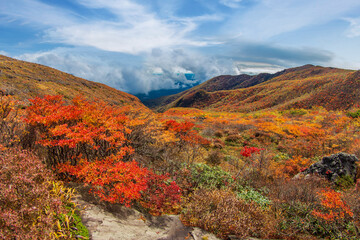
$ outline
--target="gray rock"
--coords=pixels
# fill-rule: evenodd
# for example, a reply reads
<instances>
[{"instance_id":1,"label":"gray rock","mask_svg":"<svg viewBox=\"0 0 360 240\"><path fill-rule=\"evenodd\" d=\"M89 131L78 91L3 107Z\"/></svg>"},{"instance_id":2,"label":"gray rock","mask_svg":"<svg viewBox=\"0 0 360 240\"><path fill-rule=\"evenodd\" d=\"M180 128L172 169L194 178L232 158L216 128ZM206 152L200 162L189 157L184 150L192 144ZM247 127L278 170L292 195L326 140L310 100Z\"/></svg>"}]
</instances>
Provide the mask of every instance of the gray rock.
<instances>
[{"instance_id":1,"label":"gray rock","mask_svg":"<svg viewBox=\"0 0 360 240\"><path fill-rule=\"evenodd\" d=\"M83 224L87 227L91 240L182 240L186 239L191 240L200 240L204 239L213 240L220 240L216 236L201 229L186 226L180 221L179 216L174 215L152 216L146 216L142 213L134 209L128 208L119 204L109 204L99 203L92 195L88 193L88 188L75 184L70 186L77 188L78 193L73 200L81 210L80 213Z\"/></svg>"},{"instance_id":2,"label":"gray rock","mask_svg":"<svg viewBox=\"0 0 360 240\"><path fill-rule=\"evenodd\" d=\"M340 177L348 175L352 177L355 183L356 178L357 168L356 162L360 160L354 155L343 153L338 153L330 156L326 156L320 161L312 165L301 173L306 176L305 177L311 174L317 174L324 177L329 180L334 182Z\"/></svg>"}]
</instances>

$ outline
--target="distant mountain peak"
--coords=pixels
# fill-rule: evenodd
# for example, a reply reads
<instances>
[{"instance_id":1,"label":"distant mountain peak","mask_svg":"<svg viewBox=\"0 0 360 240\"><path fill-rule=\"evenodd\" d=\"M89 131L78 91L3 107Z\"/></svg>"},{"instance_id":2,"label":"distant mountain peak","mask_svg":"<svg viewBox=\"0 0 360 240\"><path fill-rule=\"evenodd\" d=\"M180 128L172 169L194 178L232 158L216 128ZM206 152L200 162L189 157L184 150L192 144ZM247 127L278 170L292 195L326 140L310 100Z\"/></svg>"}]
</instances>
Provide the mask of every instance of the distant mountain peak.
<instances>
[{"instance_id":1,"label":"distant mountain peak","mask_svg":"<svg viewBox=\"0 0 360 240\"><path fill-rule=\"evenodd\" d=\"M178 94L164 97L154 100L149 104L152 108L163 111L172 107L190 107L212 109L218 111L238 111L243 112L252 111L270 108L276 108L285 109L293 107L310 108L314 106L322 106L328 109L346 109L360 103L360 71L349 70L311 65L311 63L303 66L286 69L273 74L267 73L263 73L256 75L251 75L243 74L234 76L228 75L217 76L199 85Z\"/></svg>"}]
</instances>

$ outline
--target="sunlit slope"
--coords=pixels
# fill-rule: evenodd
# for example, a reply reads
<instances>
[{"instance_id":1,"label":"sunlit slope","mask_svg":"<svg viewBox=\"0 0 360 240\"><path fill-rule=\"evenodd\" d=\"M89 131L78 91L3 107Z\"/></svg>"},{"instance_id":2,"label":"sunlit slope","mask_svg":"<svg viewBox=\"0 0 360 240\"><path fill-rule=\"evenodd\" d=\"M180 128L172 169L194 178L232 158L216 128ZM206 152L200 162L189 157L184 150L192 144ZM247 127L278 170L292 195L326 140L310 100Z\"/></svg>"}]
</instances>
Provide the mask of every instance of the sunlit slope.
<instances>
[{"instance_id":1,"label":"sunlit slope","mask_svg":"<svg viewBox=\"0 0 360 240\"><path fill-rule=\"evenodd\" d=\"M115 89L100 83L98 83L79 78L52 68L41 65L18 60L1 55L0 56L0 90L7 94L14 95L22 100L44 95L63 95L65 99L71 99L78 95L82 95L86 98L91 99L97 98L112 104L121 105L129 104L140 107L144 107L142 103L135 96Z\"/></svg>"},{"instance_id":2,"label":"sunlit slope","mask_svg":"<svg viewBox=\"0 0 360 240\"><path fill-rule=\"evenodd\" d=\"M224 83L229 86L229 78L234 76L227 76L218 77L216 82L212 79L200 85L185 92L169 103L157 106L157 110L165 110L174 107L193 107L203 109L236 112L234 111L245 112L271 108L277 109L300 108L310 108L314 106L321 106L330 110L341 109L347 109L360 103L360 71L348 70L308 65L296 68L287 69L278 73L266 75L262 74L252 77L259 80L259 76L266 76L268 79L263 79L256 82L251 86L238 88L224 89Z\"/></svg>"}]
</instances>

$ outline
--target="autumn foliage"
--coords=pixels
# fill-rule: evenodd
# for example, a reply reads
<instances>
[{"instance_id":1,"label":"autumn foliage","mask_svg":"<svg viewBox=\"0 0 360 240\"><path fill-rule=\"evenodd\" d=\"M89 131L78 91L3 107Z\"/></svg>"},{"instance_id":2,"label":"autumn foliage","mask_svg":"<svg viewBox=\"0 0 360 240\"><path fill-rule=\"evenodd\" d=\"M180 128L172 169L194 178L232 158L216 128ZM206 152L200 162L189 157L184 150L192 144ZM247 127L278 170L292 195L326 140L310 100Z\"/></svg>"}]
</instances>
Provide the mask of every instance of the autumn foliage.
<instances>
[{"instance_id":1,"label":"autumn foliage","mask_svg":"<svg viewBox=\"0 0 360 240\"><path fill-rule=\"evenodd\" d=\"M101 160L91 162L87 161L83 161L76 166L74 166L67 164L60 164L57 170L61 173L67 173L92 186L92 191L103 200L112 203L121 203L130 206L132 201L140 199L142 190L143 192L147 187L146 177L149 173L147 169L139 167L135 161L128 162L124 162L113 157L108 157Z\"/></svg>"},{"instance_id":2,"label":"autumn foliage","mask_svg":"<svg viewBox=\"0 0 360 240\"><path fill-rule=\"evenodd\" d=\"M353 213L346 203L344 202L343 197L341 192L337 192L331 189L326 189L325 191L324 189L317 193L321 199L320 206L321 204L321 210L314 210L313 209L312 214L320 219L331 222L332 221L341 220L345 218L346 217L352 217Z\"/></svg>"},{"instance_id":3,"label":"autumn foliage","mask_svg":"<svg viewBox=\"0 0 360 240\"><path fill-rule=\"evenodd\" d=\"M46 96L43 98L37 98L30 100L32 105L27 108L27 115L25 120L39 136L37 143L47 148L48 152L48 162L54 166L60 163L70 162L74 166L83 157L90 161L99 158L115 155L122 157L133 152L132 148L125 146L126 140L125 134L131 132L130 127L133 123L124 114L125 108L120 108L112 107L102 102L88 102L81 98L72 99L72 104L65 104L61 96Z\"/></svg>"},{"instance_id":4,"label":"autumn foliage","mask_svg":"<svg viewBox=\"0 0 360 240\"><path fill-rule=\"evenodd\" d=\"M180 210L180 206L182 191L175 181L171 180L169 174L158 175L151 171L145 176L145 180L147 184L146 188L143 192L142 197L139 202L144 207L148 210L150 214L155 215L160 215L164 213L173 214L177 214Z\"/></svg>"},{"instance_id":5,"label":"autumn foliage","mask_svg":"<svg viewBox=\"0 0 360 240\"><path fill-rule=\"evenodd\" d=\"M188 121L182 122L178 122L174 120L169 120L165 122L165 129L168 130L175 132L176 136L180 138L180 140L188 143L195 144L200 144L204 145L209 144L209 141L205 138L204 138L197 134L197 132L191 129L196 125L193 123Z\"/></svg>"},{"instance_id":6,"label":"autumn foliage","mask_svg":"<svg viewBox=\"0 0 360 240\"><path fill-rule=\"evenodd\" d=\"M5 150L18 142L21 146L30 146L62 180L80 182L91 186L91 191L102 201L140 207L153 215L181 213L183 221L192 226L200 226L224 238L231 234L240 237L275 237L283 239L294 239L298 236L310 238L314 236L323 237L355 236L360 224L357 192L350 186L350 190L335 191L336 185L317 184L315 180L291 180L294 176L325 155L343 151L356 154L360 152L360 120L340 111L328 111L322 108L263 111L248 113L218 112L179 108L156 114L142 111L133 106L121 107L108 104L98 100L90 101L80 97L66 101L60 96L46 96L29 100L31 105L16 113L17 102L8 97L1 99L2 128L10 134L0 139L0 150Z\"/></svg>"},{"instance_id":7,"label":"autumn foliage","mask_svg":"<svg viewBox=\"0 0 360 240\"><path fill-rule=\"evenodd\" d=\"M173 212L180 200L181 191L174 181L165 182L170 178L166 175L158 175L144 167L139 166L137 162L129 159L134 150L127 137L131 134L133 128L144 123L144 120L134 119L125 115L129 111L128 108L113 107L101 102L90 102L80 98L73 99L71 104L64 103L61 96L46 96L42 98L37 98L30 100L32 104L27 110L28 113L25 120L39 136L38 144L46 148L48 152L48 163L56 168L57 172L68 178L79 180L92 186L92 192L105 201L112 203L121 203L127 206L141 199L141 204L153 213L158 215L167 212ZM171 130L181 133L181 138L189 135L192 126L182 125L177 126L173 124Z\"/></svg>"}]
</instances>

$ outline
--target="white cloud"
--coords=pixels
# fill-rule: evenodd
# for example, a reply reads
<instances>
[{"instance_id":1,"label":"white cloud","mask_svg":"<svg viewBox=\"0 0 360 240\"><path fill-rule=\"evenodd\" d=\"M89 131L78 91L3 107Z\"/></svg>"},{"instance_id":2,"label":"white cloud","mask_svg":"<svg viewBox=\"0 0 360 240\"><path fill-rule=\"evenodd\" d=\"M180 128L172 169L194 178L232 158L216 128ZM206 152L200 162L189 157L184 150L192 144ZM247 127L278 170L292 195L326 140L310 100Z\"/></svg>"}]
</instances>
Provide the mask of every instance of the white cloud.
<instances>
[{"instance_id":1,"label":"white cloud","mask_svg":"<svg viewBox=\"0 0 360 240\"><path fill-rule=\"evenodd\" d=\"M54 27L66 25L73 23L75 20L75 14L65 9L58 8L48 5L36 0L12 0L10 1L0 1L0 15L7 16L7 21L21 21L22 24L35 24L39 26L50 26Z\"/></svg>"},{"instance_id":2,"label":"white cloud","mask_svg":"<svg viewBox=\"0 0 360 240\"><path fill-rule=\"evenodd\" d=\"M233 8L237 8L241 5L238 4L243 1L241 0L220 0L220 3L228 7Z\"/></svg>"},{"instance_id":3,"label":"white cloud","mask_svg":"<svg viewBox=\"0 0 360 240\"><path fill-rule=\"evenodd\" d=\"M77 16L76 14L62 8L48 5L36 0L12 0L10 1L1 1L0 6L0 14L7 16L10 20L20 20L24 23L34 24L47 29L44 36L46 41L57 43L62 43L77 46L90 46L103 50L134 54L138 54L145 51L149 52L154 48L174 47L183 46L204 46L212 43L207 41L197 40L190 34L196 30L201 22L208 21L215 21L219 19L216 15L207 15L190 18L178 18L172 17L164 18L160 18L157 13L152 12L143 5L134 2L129 0L77 0L77 2L89 9L101 9L111 14L113 17L106 20L101 20L87 16Z\"/></svg>"},{"instance_id":4,"label":"white cloud","mask_svg":"<svg viewBox=\"0 0 360 240\"><path fill-rule=\"evenodd\" d=\"M346 18L345 20L349 22L350 24L349 29L347 31L347 36L353 38L351 37L356 37L360 36L360 18Z\"/></svg>"},{"instance_id":5,"label":"white cloud","mask_svg":"<svg viewBox=\"0 0 360 240\"><path fill-rule=\"evenodd\" d=\"M0 50L0 55L2 55L9 56L7 52L6 51Z\"/></svg>"},{"instance_id":6,"label":"white cloud","mask_svg":"<svg viewBox=\"0 0 360 240\"><path fill-rule=\"evenodd\" d=\"M195 83L193 80L187 80L183 73L194 73L196 80L201 82L222 74L235 74L231 60L222 60L212 57L212 58L204 56L198 53L183 51L184 50L159 49L142 55L142 61L138 60L130 63L126 54L117 53L112 56L103 55L101 51L82 51L76 48L59 48L51 51L29 54L25 54L16 57L23 60L42 64L53 67L62 71L90 80L103 83L123 91L135 94L138 93L147 93L153 90L178 88L182 85L191 85Z\"/></svg>"},{"instance_id":7,"label":"white cloud","mask_svg":"<svg viewBox=\"0 0 360 240\"><path fill-rule=\"evenodd\" d=\"M241 74L245 74L254 75L262 73L275 73L284 69L284 67L278 65L265 63L251 62L247 62L237 61L235 62L234 63L234 67L237 75Z\"/></svg>"},{"instance_id":8,"label":"white cloud","mask_svg":"<svg viewBox=\"0 0 360 240\"><path fill-rule=\"evenodd\" d=\"M304 0L300 1L296 0L289 0L285 1L281 0L259 0L258 3L247 11L239 10L237 14L235 14L223 28L225 32L232 35L241 33L242 37L249 39L265 40L277 35L288 32L294 31L307 26L324 24L343 17L343 15L357 7L360 7L360 2L357 0L345 0L341 1L335 0Z\"/></svg>"}]
</instances>

